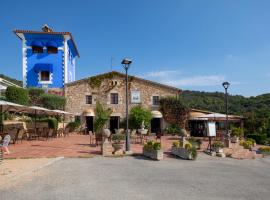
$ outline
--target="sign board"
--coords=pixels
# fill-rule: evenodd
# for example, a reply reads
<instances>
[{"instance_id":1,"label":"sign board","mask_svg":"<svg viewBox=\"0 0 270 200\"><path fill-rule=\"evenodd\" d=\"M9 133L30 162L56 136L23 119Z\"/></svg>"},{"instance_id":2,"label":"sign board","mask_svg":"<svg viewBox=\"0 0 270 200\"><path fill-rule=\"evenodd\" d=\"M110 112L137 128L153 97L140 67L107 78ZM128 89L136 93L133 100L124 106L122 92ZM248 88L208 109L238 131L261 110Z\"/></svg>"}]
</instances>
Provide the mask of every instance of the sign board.
<instances>
[{"instance_id":1,"label":"sign board","mask_svg":"<svg viewBox=\"0 0 270 200\"><path fill-rule=\"evenodd\" d=\"M141 103L140 92L141 91L131 91L131 103Z\"/></svg>"},{"instance_id":2,"label":"sign board","mask_svg":"<svg viewBox=\"0 0 270 200\"><path fill-rule=\"evenodd\" d=\"M207 122L207 136L210 137L215 137L216 135L216 123L214 122Z\"/></svg>"}]
</instances>

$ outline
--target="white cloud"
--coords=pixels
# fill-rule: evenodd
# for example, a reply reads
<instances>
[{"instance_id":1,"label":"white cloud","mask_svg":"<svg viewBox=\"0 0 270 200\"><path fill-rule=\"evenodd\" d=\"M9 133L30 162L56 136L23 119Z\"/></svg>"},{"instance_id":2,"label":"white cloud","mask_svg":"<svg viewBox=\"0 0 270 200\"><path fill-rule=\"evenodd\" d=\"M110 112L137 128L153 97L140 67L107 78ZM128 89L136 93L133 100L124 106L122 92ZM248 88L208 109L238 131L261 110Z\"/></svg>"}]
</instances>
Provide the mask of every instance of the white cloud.
<instances>
[{"instance_id":1,"label":"white cloud","mask_svg":"<svg viewBox=\"0 0 270 200\"><path fill-rule=\"evenodd\" d=\"M196 76L184 78L175 79L164 79L160 81L163 83L169 85L178 87L181 86L214 86L219 85L226 80L225 77L226 76L218 75L211 75L207 76Z\"/></svg>"},{"instance_id":2,"label":"white cloud","mask_svg":"<svg viewBox=\"0 0 270 200\"><path fill-rule=\"evenodd\" d=\"M145 76L146 77L153 78L157 78L168 79L172 76L179 75L181 74L181 71L177 70L162 70L164 71L160 70L162 71L151 71L146 73Z\"/></svg>"}]
</instances>

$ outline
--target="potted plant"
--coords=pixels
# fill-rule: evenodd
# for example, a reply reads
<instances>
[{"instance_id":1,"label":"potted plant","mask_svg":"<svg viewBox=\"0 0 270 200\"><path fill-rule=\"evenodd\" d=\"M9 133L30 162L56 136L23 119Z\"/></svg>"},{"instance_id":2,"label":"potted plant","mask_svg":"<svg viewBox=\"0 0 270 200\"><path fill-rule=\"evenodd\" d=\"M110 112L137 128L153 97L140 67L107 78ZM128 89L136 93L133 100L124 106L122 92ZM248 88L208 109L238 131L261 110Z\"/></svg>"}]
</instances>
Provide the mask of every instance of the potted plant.
<instances>
[{"instance_id":1,"label":"potted plant","mask_svg":"<svg viewBox=\"0 0 270 200\"><path fill-rule=\"evenodd\" d=\"M224 145L221 141L217 141L213 143L212 146L213 150L217 153L222 153L223 151Z\"/></svg>"},{"instance_id":2,"label":"potted plant","mask_svg":"<svg viewBox=\"0 0 270 200\"><path fill-rule=\"evenodd\" d=\"M163 150L161 148L161 144L160 142L150 141L146 143L143 148L143 155L152 159L157 160L162 160L163 158Z\"/></svg>"},{"instance_id":3,"label":"potted plant","mask_svg":"<svg viewBox=\"0 0 270 200\"><path fill-rule=\"evenodd\" d=\"M231 142L234 143L239 143L239 136L240 138L243 134L243 132L242 128L238 127L240 128L235 127L233 129L232 127L231 136Z\"/></svg>"},{"instance_id":4,"label":"potted plant","mask_svg":"<svg viewBox=\"0 0 270 200\"><path fill-rule=\"evenodd\" d=\"M188 142L192 144L193 147L197 149L200 149L201 147L202 142L201 139L193 137L190 137L188 140Z\"/></svg>"},{"instance_id":5,"label":"potted plant","mask_svg":"<svg viewBox=\"0 0 270 200\"><path fill-rule=\"evenodd\" d=\"M117 152L123 148L124 141L125 139L125 135L123 134L113 134L112 137L112 141L113 141L112 145L114 149L114 153Z\"/></svg>"},{"instance_id":6,"label":"potted plant","mask_svg":"<svg viewBox=\"0 0 270 200\"><path fill-rule=\"evenodd\" d=\"M182 143L181 141L176 141L178 142L174 142L172 148L172 154L184 159L191 160L195 160L197 157L197 152L195 147L193 147L191 143L186 141L187 142Z\"/></svg>"}]
</instances>

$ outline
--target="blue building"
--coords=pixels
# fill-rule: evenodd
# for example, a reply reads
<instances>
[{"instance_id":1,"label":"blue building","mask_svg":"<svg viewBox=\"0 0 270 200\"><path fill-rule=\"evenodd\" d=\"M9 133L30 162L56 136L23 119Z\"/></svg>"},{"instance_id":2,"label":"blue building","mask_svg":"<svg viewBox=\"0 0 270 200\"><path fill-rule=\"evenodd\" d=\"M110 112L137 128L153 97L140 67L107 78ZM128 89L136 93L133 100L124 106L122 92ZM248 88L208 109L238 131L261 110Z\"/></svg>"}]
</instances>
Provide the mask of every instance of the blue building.
<instances>
[{"instance_id":1,"label":"blue building","mask_svg":"<svg viewBox=\"0 0 270 200\"><path fill-rule=\"evenodd\" d=\"M23 86L28 88L33 87L48 89L62 89L64 86L64 84L75 81L75 58L79 57L79 53L77 49L76 45L70 32L54 32L48 25L44 25L41 31L19 30L15 30L14 33L21 39L22 43L22 52L23 56L22 60L23 74Z\"/></svg>"}]
</instances>

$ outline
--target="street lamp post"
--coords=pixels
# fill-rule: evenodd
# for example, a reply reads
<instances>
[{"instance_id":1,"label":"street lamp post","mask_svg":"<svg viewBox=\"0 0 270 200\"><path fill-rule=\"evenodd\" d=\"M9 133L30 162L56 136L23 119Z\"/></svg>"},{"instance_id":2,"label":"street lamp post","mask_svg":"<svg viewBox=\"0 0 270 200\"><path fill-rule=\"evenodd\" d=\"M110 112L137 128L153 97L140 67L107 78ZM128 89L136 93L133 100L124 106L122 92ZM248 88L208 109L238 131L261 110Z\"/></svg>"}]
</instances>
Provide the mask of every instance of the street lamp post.
<instances>
[{"instance_id":1,"label":"street lamp post","mask_svg":"<svg viewBox=\"0 0 270 200\"><path fill-rule=\"evenodd\" d=\"M132 62L132 61L126 58L124 59L123 59L121 63L123 66L126 72L126 152L130 152L130 137L128 129L128 71L129 67Z\"/></svg>"},{"instance_id":2,"label":"street lamp post","mask_svg":"<svg viewBox=\"0 0 270 200\"><path fill-rule=\"evenodd\" d=\"M229 129L228 118L228 89L230 85L230 84L229 82L225 82L222 84L225 90L225 99L226 115L226 122L225 126L226 130L226 136L229 141L230 139Z\"/></svg>"}]
</instances>

